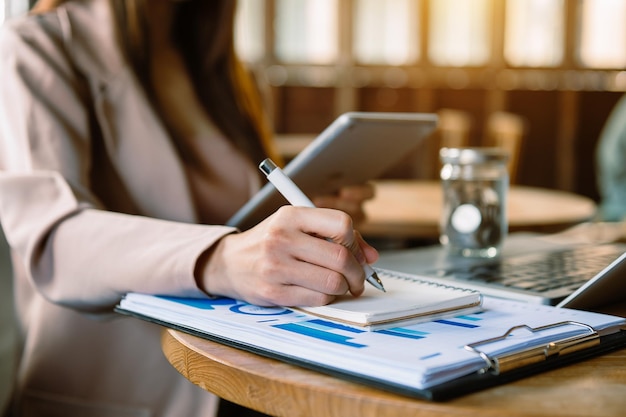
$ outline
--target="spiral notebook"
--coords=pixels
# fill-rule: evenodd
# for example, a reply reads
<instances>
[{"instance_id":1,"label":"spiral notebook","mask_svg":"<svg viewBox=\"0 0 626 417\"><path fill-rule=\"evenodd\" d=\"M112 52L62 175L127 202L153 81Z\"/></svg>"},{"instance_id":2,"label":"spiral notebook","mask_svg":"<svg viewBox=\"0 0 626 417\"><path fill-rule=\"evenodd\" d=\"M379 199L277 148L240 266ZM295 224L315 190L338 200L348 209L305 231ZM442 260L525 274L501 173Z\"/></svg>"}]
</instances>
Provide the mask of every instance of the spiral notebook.
<instances>
[{"instance_id":1,"label":"spiral notebook","mask_svg":"<svg viewBox=\"0 0 626 417\"><path fill-rule=\"evenodd\" d=\"M476 311L480 308L482 301L481 292L433 282L415 275L377 268L376 272L384 284L386 292L382 292L367 284L364 293L359 297L354 297L350 295L341 296L331 304L317 307L298 307L293 309L349 325L362 327L371 330L378 329L390 325L394 326L412 324Z\"/></svg>"}]
</instances>

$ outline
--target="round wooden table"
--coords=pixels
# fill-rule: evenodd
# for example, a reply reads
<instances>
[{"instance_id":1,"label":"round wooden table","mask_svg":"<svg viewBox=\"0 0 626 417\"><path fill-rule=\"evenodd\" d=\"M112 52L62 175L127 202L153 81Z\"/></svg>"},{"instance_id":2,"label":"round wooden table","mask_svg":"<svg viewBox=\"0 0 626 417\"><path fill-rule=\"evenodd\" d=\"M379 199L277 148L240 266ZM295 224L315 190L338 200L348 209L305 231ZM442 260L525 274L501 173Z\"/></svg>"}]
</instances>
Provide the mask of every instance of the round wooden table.
<instances>
[{"instance_id":1,"label":"round wooden table","mask_svg":"<svg viewBox=\"0 0 626 417\"><path fill-rule=\"evenodd\" d=\"M358 226L358 230L366 237L383 238L421 238L436 239L439 235L439 222L443 204L443 196L441 184L436 181L395 180L374 181L376 196L365 204L367 220ZM595 214L596 208L594 201L586 197L564 191L513 185L509 189L507 213L510 231L556 232L579 223L590 220Z\"/></svg>"}]
</instances>

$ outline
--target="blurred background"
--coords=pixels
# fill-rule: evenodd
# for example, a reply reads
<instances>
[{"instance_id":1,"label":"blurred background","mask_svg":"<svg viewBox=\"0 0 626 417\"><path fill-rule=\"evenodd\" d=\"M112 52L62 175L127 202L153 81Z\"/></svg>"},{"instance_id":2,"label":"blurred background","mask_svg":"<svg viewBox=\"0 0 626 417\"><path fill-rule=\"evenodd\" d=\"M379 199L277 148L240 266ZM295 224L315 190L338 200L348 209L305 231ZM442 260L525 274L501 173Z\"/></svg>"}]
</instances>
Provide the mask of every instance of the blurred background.
<instances>
[{"instance_id":1,"label":"blurred background","mask_svg":"<svg viewBox=\"0 0 626 417\"><path fill-rule=\"evenodd\" d=\"M626 88L626 0L240 0L237 40L240 54L267 87L273 108L275 128L288 155L312 134L318 133L337 116L346 111L442 112L451 123L450 129L463 131L462 144L481 145L489 142L494 115L504 113L514 116L523 137L518 145L519 161L513 180L520 184L573 191L597 200L594 153L599 133L609 113ZM432 164L432 154L416 161L418 165ZM416 175L433 175L418 170L408 171Z\"/></svg>"},{"instance_id":2,"label":"blurred background","mask_svg":"<svg viewBox=\"0 0 626 417\"><path fill-rule=\"evenodd\" d=\"M239 0L237 47L241 56L258 78L271 108L279 143L288 160L340 114L347 111L439 112L442 117L442 137L431 148L447 144L474 146L489 144L498 128L511 131L516 162L512 180L520 184L572 191L598 200L594 154L599 133L609 113L626 88L626 0ZM436 171L436 152L422 150L408 161L407 167L389 175L417 177L433 176ZM26 11L33 0L0 0L0 20Z\"/></svg>"}]
</instances>

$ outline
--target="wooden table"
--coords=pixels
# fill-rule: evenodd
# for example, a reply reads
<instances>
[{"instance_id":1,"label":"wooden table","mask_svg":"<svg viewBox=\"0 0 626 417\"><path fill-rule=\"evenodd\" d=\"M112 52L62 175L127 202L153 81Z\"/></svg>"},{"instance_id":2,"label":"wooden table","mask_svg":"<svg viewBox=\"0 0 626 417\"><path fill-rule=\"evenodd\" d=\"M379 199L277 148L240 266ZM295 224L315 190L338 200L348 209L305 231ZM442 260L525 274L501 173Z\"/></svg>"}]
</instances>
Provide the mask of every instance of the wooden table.
<instances>
[{"instance_id":1,"label":"wooden table","mask_svg":"<svg viewBox=\"0 0 626 417\"><path fill-rule=\"evenodd\" d=\"M439 234L439 220L442 209L443 194L440 183L436 181L392 180L374 182L376 197L365 204L367 220L357 228L365 237L402 238L437 238ZM510 189L508 199L508 214L509 228L510 232L521 231L555 232L591 219L595 215L596 205L591 199L568 192L539 188L513 185Z\"/></svg>"},{"instance_id":2,"label":"wooden table","mask_svg":"<svg viewBox=\"0 0 626 417\"><path fill-rule=\"evenodd\" d=\"M626 348L598 357L442 403L435 403L404 397L335 378L205 340L173 330L163 330L162 348L170 363L191 382L230 401L276 416L365 417L455 416L508 417L522 416L545 417L572 416L623 417L626 411ZM607 311L616 314L626 314L626 305L618 305Z\"/></svg>"}]
</instances>

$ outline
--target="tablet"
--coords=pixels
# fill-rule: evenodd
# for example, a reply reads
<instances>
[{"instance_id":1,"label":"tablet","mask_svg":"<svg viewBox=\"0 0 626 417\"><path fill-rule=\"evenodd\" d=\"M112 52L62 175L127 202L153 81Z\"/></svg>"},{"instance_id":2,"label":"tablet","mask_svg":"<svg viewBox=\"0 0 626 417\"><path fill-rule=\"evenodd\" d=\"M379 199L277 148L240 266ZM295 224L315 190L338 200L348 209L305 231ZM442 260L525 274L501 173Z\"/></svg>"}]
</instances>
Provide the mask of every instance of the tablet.
<instances>
[{"instance_id":1,"label":"tablet","mask_svg":"<svg viewBox=\"0 0 626 417\"><path fill-rule=\"evenodd\" d=\"M437 115L428 113L362 112L348 112L340 116L282 170L311 198L318 195L334 193L344 186L364 183L380 176L433 132L437 124ZM270 215L280 207L288 203L270 182L263 187L225 224L244 230L251 228Z\"/></svg>"}]
</instances>

